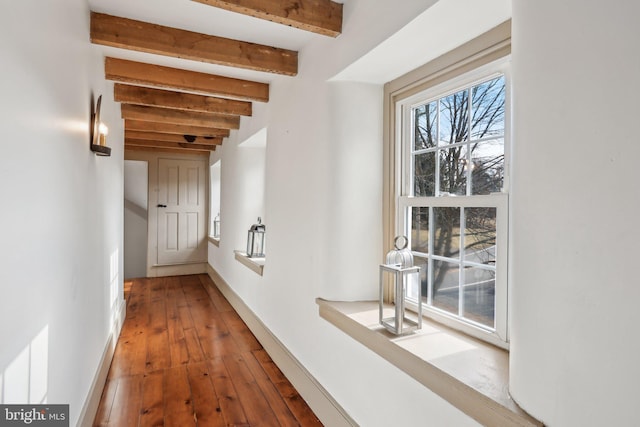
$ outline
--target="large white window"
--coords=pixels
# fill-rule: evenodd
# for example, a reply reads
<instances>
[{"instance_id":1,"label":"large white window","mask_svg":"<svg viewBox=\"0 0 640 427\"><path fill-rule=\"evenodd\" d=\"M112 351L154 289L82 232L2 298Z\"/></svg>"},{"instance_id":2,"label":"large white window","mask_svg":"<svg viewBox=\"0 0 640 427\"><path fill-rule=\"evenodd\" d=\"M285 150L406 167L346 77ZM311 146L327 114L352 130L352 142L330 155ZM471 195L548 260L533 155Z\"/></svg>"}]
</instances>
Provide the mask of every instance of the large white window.
<instances>
[{"instance_id":1,"label":"large white window","mask_svg":"<svg viewBox=\"0 0 640 427\"><path fill-rule=\"evenodd\" d=\"M509 85L508 62L503 59L483 66L422 90L395 103L397 152L396 185L398 193L396 209L396 233L408 236L416 265L421 266L422 301L417 301L417 290L409 291L409 303L423 304L423 311L436 319L498 344L507 346L507 253L508 213Z\"/></svg>"}]
</instances>

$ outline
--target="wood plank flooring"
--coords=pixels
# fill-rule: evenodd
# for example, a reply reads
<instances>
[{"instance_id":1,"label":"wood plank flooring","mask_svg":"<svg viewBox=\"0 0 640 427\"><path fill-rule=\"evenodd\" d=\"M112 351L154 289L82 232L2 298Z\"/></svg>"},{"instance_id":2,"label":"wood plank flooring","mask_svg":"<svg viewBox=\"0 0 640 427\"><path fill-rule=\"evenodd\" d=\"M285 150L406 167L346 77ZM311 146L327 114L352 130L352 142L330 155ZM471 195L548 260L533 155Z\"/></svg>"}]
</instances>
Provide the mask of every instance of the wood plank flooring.
<instances>
[{"instance_id":1,"label":"wood plank flooring","mask_svg":"<svg viewBox=\"0 0 640 427\"><path fill-rule=\"evenodd\" d=\"M183 427L198 426L323 426L297 392L274 363L221 293L215 288L207 274L148 279L139 279L125 283L125 296L127 300L127 315L115 352L96 417L94 426L140 427L149 426Z\"/></svg>"}]
</instances>

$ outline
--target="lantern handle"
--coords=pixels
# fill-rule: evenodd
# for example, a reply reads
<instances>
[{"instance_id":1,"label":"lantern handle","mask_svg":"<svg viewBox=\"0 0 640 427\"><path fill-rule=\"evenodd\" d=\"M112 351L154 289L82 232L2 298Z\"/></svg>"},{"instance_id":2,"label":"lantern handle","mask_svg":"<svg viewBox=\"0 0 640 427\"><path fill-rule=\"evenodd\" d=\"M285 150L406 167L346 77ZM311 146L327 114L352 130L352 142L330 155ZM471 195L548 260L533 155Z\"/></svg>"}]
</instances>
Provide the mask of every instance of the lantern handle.
<instances>
[{"instance_id":1,"label":"lantern handle","mask_svg":"<svg viewBox=\"0 0 640 427\"><path fill-rule=\"evenodd\" d=\"M394 240L394 245L397 251L398 250L403 250L407 248L408 244L408 238L405 236L396 236ZM404 242L401 246L400 242Z\"/></svg>"}]
</instances>

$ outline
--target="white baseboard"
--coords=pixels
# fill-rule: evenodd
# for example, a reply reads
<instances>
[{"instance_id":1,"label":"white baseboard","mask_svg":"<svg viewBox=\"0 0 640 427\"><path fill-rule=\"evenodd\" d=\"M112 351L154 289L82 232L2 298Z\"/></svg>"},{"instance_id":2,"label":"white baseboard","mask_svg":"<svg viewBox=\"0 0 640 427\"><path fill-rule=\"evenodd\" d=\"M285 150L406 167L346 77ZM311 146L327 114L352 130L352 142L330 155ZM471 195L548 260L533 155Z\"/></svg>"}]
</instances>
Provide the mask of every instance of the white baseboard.
<instances>
[{"instance_id":1,"label":"white baseboard","mask_svg":"<svg viewBox=\"0 0 640 427\"><path fill-rule=\"evenodd\" d=\"M274 362L296 389L324 425L335 427L352 427L358 425L312 375L289 351L244 302L218 273L215 269L208 264L207 273L221 292L237 312L270 356Z\"/></svg>"},{"instance_id":2,"label":"white baseboard","mask_svg":"<svg viewBox=\"0 0 640 427\"><path fill-rule=\"evenodd\" d=\"M161 277L183 275L201 274L207 272L207 262L203 263L184 264L168 265L154 265L147 269L147 277Z\"/></svg>"},{"instance_id":3,"label":"white baseboard","mask_svg":"<svg viewBox=\"0 0 640 427\"><path fill-rule=\"evenodd\" d=\"M77 427L92 427L98 408L116 346L126 315L126 302L123 298L117 311L114 316L111 332L109 336L99 365L78 420Z\"/></svg>"}]
</instances>

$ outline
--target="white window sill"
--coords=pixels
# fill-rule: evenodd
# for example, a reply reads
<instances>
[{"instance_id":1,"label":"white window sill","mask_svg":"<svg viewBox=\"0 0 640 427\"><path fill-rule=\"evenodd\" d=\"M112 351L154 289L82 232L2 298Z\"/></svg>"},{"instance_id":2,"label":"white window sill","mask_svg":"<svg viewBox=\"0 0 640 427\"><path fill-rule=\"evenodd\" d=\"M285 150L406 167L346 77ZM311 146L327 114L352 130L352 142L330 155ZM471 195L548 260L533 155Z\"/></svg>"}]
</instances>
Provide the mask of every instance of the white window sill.
<instances>
[{"instance_id":1,"label":"white window sill","mask_svg":"<svg viewBox=\"0 0 640 427\"><path fill-rule=\"evenodd\" d=\"M483 425L516 426L542 426L543 424L524 412L508 395L508 374L509 356L508 352L450 329L424 317L422 329L413 334L398 336L389 333L378 323L378 301L354 302L335 302L317 298L320 316L382 357ZM387 315L391 316L391 305Z\"/></svg>"},{"instance_id":2,"label":"white window sill","mask_svg":"<svg viewBox=\"0 0 640 427\"><path fill-rule=\"evenodd\" d=\"M265 258L251 258L247 256L246 252L238 251L240 250L235 250L235 259L256 273L261 276L263 275L263 270L265 262Z\"/></svg>"},{"instance_id":3,"label":"white window sill","mask_svg":"<svg viewBox=\"0 0 640 427\"><path fill-rule=\"evenodd\" d=\"M220 239L212 236L208 236L208 241L215 245L215 246L219 247L220 243Z\"/></svg>"}]
</instances>

